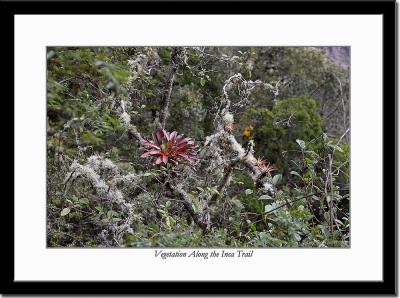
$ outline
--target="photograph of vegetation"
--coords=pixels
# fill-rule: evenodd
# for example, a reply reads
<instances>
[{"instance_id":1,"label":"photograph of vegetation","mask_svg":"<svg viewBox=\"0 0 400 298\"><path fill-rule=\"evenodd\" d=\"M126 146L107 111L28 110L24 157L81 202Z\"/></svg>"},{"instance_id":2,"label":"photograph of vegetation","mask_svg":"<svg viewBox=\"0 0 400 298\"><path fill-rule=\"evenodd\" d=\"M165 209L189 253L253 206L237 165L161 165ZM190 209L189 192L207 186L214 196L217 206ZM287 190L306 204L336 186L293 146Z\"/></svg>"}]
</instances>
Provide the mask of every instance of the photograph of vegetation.
<instances>
[{"instance_id":1,"label":"photograph of vegetation","mask_svg":"<svg viewBox=\"0 0 400 298\"><path fill-rule=\"evenodd\" d=\"M195 247L303 248L350 247L350 47L47 47L47 247Z\"/></svg>"}]
</instances>

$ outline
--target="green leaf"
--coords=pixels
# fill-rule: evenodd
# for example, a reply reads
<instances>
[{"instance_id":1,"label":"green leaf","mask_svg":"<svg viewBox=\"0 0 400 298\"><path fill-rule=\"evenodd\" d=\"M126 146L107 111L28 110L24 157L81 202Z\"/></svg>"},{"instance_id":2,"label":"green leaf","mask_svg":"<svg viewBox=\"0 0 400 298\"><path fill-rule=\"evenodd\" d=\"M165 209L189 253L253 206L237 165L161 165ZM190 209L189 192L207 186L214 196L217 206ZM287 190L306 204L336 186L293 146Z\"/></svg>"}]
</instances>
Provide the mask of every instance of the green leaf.
<instances>
[{"instance_id":1,"label":"green leaf","mask_svg":"<svg viewBox=\"0 0 400 298\"><path fill-rule=\"evenodd\" d=\"M298 233L294 232L290 234L292 234L292 236L297 240L295 241L300 241L301 239L301 237Z\"/></svg>"},{"instance_id":2,"label":"green leaf","mask_svg":"<svg viewBox=\"0 0 400 298\"><path fill-rule=\"evenodd\" d=\"M328 194L326 197L326 200L328 204L329 204L331 200L331 198Z\"/></svg>"},{"instance_id":3,"label":"green leaf","mask_svg":"<svg viewBox=\"0 0 400 298\"><path fill-rule=\"evenodd\" d=\"M69 209L71 208L64 208L61 212L61 216L65 216L69 214L71 210Z\"/></svg>"},{"instance_id":4,"label":"green leaf","mask_svg":"<svg viewBox=\"0 0 400 298\"><path fill-rule=\"evenodd\" d=\"M113 210L109 210L107 213L107 218L112 219L110 218L115 218L119 216L118 212L117 212Z\"/></svg>"},{"instance_id":5,"label":"green leaf","mask_svg":"<svg viewBox=\"0 0 400 298\"><path fill-rule=\"evenodd\" d=\"M144 177L152 176L154 174L152 173L145 173L141 175Z\"/></svg>"},{"instance_id":6,"label":"green leaf","mask_svg":"<svg viewBox=\"0 0 400 298\"><path fill-rule=\"evenodd\" d=\"M249 189L246 189L245 192L246 195L249 195L253 193L253 190Z\"/></svg>"},{"instance_id":7,"label":"green leaf","mask_svg":"<svg viewBox=\"0 0 400 298\"><path fill-rule=\"evenodd\" d=\"M318 225L318 227L319 227L321 231L324 236L325 237L329 237L329 233L328 229L324 226L322 225Z\"/></svg>"},{"instance_id":8,"label":"green leaf","mask_svg":"<svg viewBox=\"0 0 400 298\"><path fill-rule=\"evenodd\" d=\"M200 84L203 88L205 86L206 82L207 81L203 78L200 78Z\"/></svg>"},{"instance_id":9,"label":"green leaf","mask_svg":"<svg viewBox=\"0 0 400 298\"><path fill-rule=\"evenodd\" d=\"M201 192L204 192L204 189L200 187L197 187L195 188Z\"/></svg>"},{"instance_id":10,"label":"green leaf","mask_svg":"<svg viewBox=\"0 0 400 298\"><path fill-rule=\"evenodd\" d=\"M314 215L308 215L310 216L306 216L304 219L305 222L312 220L314 217Z\"/></svg>"},{"instance_id":11,"label":"green leaf","mask_svg":"<svg viewBox=\"0 0 400 298\"><path fill-rule=\"evenodd\" d=\"M236 199L231 199L231 201L236 208L240 209L240 210L245 208L241 202L240 200Z\"/></svg>"},{"instance_id":12,"label":"green leaf","mask_svg":"<svg viewBox=\"0 0 400 298\"><path fill-rule=\"evenodd\" d=\"M338 219L335 219L335 221L339 224L343 226L344 225L342 221Z\"/></svg>"},{"instance_id":13,"label":"green leaf","mask_svg":"<svg viewBox=\"0 0 400 298\"><path fill-rule=\"evenodd\" d=\"M297 144L299 145L302 151L306 149L306 146L304 141L299 139L296 139Z\"/></svg>"},{"instance_id":14,"label":"green leaf","mask_svg":"<svg viewBox=\"0 0 400 298\"><path fill-rule=\"evenodd\" d=\"M150 172L145 172L147 173L143 173L141 176L145 177L154 176L158 176L159 174L158 173Z\"/></svg>"},{"instance_id":15,"label":"green leaf","mask_svg":"<svg viewBox=\"0 0 400 298\"><path fill-rule=\"evenodd\" d=\"M81 136L81 140L83 143L95 145L99 145L103 144L103 140L95 135L91 132L89 131L85 131Z\"/></svg>"},{"instance_id":16,"label":"green leaf","mask_svg":"<svg viewBox=\"0 0 400 298\"><path fill-rule=\"evenodd\" d=\"M89 205L89 200L86 198L80 198L79 201L80 204L85 205Z\"/></svg>"},{"instance_id":17,"label":"green leaf","mask_svg":"<svg viewBox=\"0 0 400 298\"><path fill-rule=\"evenodd\" d=\"M54 205L59 207L62 203L62 201L61 197L55 196L57 197L55 197L51 199L51 203L54 204Z\"/></svg>"},{"instance_id":18,"label":"green leaf","mask_svg":"<svg viewBox=\"0 0 400 298\"><path fill-rule=\"evenodd\" d=\"M324 216L325 221L329 223L330 221L330 214L328 212L324 212L323 216Z\"/></svg>"},{"instance_id":19,"label":"green leaf","mask_svg":"<svg viewBox=\"0 0 400 298\"><path fill-rule=\"evenodd\" d=\"M308 165L312 165L318 162L316 161L315 161L309 158L305 157L304 160L304 162Z\"/></svg>"},{"instance_id":20,"label":"green leaf","mask_svg":"<svg viewBox=\"0 0 400 298\"><path fill-rule=\"evenodd\" d=\"M280 183L282 179L282 174L278 174L274 176L272 180L273 185L276 185Z\"/></svg>"},{"instance_id":21,"label":"green leaf","mask_svg":"<svg viewBox=\"0 0 400 298\"><path fill-rule=\"evenodd\" d=\"M166 218L166 225L169 227L171 227L170 218L168 215Z\"/></svg>"},{"instance_id":22,"label":"green leaf","mask_svg":"<svg viewBox=\"0 0 400 298\"><path fill-rule=\"evenodd\" d=\"M268 195L263 195L259 197L258 200L273 200L273 198Z\"/></svg>"},{"instance_id":23,"label":"green leaf","mask_svg":"<svg viewBox=\"0 0 400 298\"><path fill-rule=\"evenodd\" d=\"M290 174L296 176L300 177L301 179L302 177L299 173L295 171L291 171Z\"/></svg>"},{"instance_id":24,"label":"green leaf","mask_svg":"<svg viewBox=\"0 0 400 298\"><path fill-rule=\"evenodd\" d=\"M335 150L336 150L342 153L344 152L342 148L337 145L329 143L328 142L328 146L334 149Z\"/></svg>"},{"instance_id":25,"label":"green leaf","mask_svg":"<svg viewBox=\"0 0 400 298\"><path fill-rule=\"evenodd\" d=\"M220 193L216 188L212 187L207 187L207 189L208 191L216 194L220 196L222 195Z\"/></svg>"},{"instance_id":26,"label":"green leaf","mask_svg":"<svg viewBox=\"0 0 400 298\"><path fill-rule=\"evenodd\" d=\"M274 206L270 205L265 205L265 212L269 212L274 209Z\"/></svg>"}]
</instances>

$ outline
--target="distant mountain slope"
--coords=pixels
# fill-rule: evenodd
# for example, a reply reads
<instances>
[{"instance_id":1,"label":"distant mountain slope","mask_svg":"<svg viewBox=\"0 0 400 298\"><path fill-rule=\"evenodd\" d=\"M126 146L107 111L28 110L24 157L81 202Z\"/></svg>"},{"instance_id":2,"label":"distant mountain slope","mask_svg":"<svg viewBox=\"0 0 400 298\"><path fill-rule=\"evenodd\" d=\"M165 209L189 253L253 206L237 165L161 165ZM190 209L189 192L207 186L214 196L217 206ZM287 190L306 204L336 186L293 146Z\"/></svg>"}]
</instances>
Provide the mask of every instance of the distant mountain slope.
<instances>
[{"instance_id":1,"label":"distant mountain slope","mask_svg":"<svg viewBox=\"0 0 400 298\"><path fill-rule=\"evenodd\" d=\"M345 47L340 46L336 47L322 47L322 48L326 55L330 57L338 64L343 66L344 67L349 67L350 65L350 47Z\"/></svg>"}]
</instances>

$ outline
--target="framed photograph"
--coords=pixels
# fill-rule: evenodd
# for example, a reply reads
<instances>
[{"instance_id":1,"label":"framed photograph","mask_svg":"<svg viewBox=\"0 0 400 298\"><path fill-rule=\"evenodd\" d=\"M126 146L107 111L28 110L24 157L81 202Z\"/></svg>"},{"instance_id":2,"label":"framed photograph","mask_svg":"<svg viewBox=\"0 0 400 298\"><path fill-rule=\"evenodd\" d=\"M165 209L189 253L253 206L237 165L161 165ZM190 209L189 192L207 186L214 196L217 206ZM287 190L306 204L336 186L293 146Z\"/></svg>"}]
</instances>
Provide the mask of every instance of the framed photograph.
<instances>
[{"instance_id":1,"label":"framed photograph","mask_svg":"<svg viewBox=\"0 0 400 298\"><path fill-rule=\"evenodd\" d=\"M395 29L395 2L256 1L192 2L1 2L6 35L3 49L9 75L5 77L6 103L13 97L14 151L14 193L3 198L3 225L6 231L1 286L2 294L391 294L395 294L396 159Z\"/></svg>"}]
</instances>

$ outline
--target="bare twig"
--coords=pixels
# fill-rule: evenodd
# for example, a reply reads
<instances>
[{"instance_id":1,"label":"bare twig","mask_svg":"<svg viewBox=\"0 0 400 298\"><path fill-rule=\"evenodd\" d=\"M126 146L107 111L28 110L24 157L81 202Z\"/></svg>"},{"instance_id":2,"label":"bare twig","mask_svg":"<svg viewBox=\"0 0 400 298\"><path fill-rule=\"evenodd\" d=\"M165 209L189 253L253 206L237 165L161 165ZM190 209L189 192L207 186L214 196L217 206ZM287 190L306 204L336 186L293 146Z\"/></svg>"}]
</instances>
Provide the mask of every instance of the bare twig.
<instances>
[{"instance_id":1,"label":"bare twig","mask_svg":"<svg viewBox=\"0 0 400 298\"><path fill-rule=\"evenodd\" d=\"M350 128L347 128L347 129L342 135L339 139L336 145L338 146L341 141L347 134L350 130Z\"/></svg>"},{"instance_id":2,"label":"bare twig","mask_svg":"<svg viewBox=\"0 0 400 298\"><path fill-rule=\"evenodd\" d=\"M178 47L177 47L173 49L172 56L171 55L172 64L162 93L161 104L161 108L159 114L158 121L157 125L161 128L164 128L166 120L168 113L173 85L175 78L179 65L179 58L182 52L182 48Z\"/></svg>"},{"instance_id":3,"label":"bare twig","mask_svg":"<svg viewBox=\"0 0 400 298\"><path fill-rule=\"evenodd\" d=\"M338 82L339 84L340 98L342 106L343 112L343 129L346 130L347 124L347 115L346 106L344 101L343 92L342 84L339 78L333 73L333 75ZM344 135L346 136L346 142L349 143L349 138L348 140L347 131Z\"/></svg>"},{"instance_id":4,"label":"bare twig","mask_svg":"<svg viewBox=\"0 0 400 298\"><path fill-rule=\"evenodd\" d=\"M126 132L128 133L128 137L132 139L133 138L135 138L140 144L143 140L144 142L144 139L139 132L136 127L137 126L131 126L131 128Z\"/></svg>"}]
</instances>

